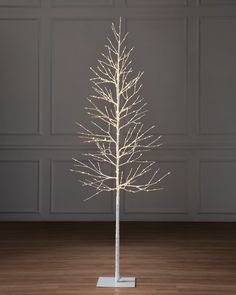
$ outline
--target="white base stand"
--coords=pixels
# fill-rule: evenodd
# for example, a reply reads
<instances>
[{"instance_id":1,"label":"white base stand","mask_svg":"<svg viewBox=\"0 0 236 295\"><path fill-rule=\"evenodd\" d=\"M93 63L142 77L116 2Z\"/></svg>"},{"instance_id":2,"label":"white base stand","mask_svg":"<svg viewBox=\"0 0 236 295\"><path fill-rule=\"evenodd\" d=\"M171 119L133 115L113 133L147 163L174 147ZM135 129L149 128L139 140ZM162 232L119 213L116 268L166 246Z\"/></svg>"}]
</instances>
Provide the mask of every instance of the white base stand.
<instances>
[{"instance_id":1,"label":"white base stand","mask_svg":"<svg viewBox=\"0 0 236 295\"><path fill-rule=\"evenodd\" d=\"M117 282L116 282L114 277L99 277L97 284L97 287L116 287L120 288L124 287L129 288L135 288L135 277L123 277Z\"/></svg>"}]
</instances>

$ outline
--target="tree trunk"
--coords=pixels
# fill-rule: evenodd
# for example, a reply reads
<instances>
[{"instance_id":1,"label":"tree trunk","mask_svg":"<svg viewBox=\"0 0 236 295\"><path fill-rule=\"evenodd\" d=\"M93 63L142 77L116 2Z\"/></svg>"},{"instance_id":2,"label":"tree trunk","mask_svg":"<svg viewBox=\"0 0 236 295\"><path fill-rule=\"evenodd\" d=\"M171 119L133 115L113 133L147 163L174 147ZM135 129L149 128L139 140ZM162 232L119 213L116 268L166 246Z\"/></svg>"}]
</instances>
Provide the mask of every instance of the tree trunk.
<instances>
[{"instance_id":1,"label":"tree trunk","mask_svg":"<svg viewBox=\"0 0 236 295\"><path fill-rule=\"evenodd\" d=\"M119 229L120 217L119 218L120 212L120 166L119 168L120 162L120 153L119 149L120 141L120 34L119 36L117 52L117 61L116 82L116 96L117 100L116 111L116 219L115 250L115 282L118 282L120 279L120 263L119 259L120 255L120 233ZM121 27L119 27L119 35L121 32Z\"/></svg>"},{"instance_id":2,"label":"tree trunk","mask_svg":"<svg viewBox=\"0 0 236 295\"><path fill-rule=\"evenodd\" d=\"M116 195L116 224L115 241L115 281L118 282L120 278L120 232L119 228L120 222L119 218L120 212L120 192L121 191L117 190Z\"/></svg>"}]
</instances>

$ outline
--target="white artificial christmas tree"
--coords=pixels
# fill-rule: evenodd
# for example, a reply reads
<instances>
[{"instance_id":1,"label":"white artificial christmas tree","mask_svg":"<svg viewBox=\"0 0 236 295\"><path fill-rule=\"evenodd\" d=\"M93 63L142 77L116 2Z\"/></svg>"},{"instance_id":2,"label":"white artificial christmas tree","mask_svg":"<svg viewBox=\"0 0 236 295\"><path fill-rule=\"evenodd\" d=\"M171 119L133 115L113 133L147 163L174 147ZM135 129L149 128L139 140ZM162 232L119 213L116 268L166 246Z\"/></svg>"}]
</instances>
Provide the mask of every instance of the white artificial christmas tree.
<instances>
[{"instance_id":1,"label":"white artificial christmas tree","mask_svg":"<svg viewBox=\"0 0 236 295\"><path fill-rule=\"evenodd\" d=\"M102 53L101 58L98 62L96 69L90 68L95 76L89 80L92 80L94 94L88 98L89 106L85 108L91 119L92 128L88 128L78 123L80 130L79 135L85 142L94 144L97 148L97 152L84 154L87 158L86 163L73 158L75 168L70 171L81 173L83 177L81 181L84 186L94 187L95 193L84 200L86 201L96 196L103 192L114 192L116 203L115 259L115 277L103 277L99 278L97 286L104 287L135 287L135 278L121 278L120 273L120 233L119 229L120 217L120 192L123 190L130 193L154 191L163 189L157 186L161 180L167 176L170 172L159 177L159 169L153 169L154 161L148 161L143 158L143 153L149 150L160 146L159 140L162 136L156 137L149 132L156 126L145 128L142 121L147 111L145 108L146 104L143 100L139 93L142 84L139 83L142 76L143 72L133 75L130 57L133 48L129 49L124 45L128 34L122 35L121 23L121 19L117 30L112 22L113 40L107 38L106 53ZM114 173L108 173L103 164L105 163L110 164ZM149 178L145 182L144 177L149 175Z\"/></svg>"}]
</instances>

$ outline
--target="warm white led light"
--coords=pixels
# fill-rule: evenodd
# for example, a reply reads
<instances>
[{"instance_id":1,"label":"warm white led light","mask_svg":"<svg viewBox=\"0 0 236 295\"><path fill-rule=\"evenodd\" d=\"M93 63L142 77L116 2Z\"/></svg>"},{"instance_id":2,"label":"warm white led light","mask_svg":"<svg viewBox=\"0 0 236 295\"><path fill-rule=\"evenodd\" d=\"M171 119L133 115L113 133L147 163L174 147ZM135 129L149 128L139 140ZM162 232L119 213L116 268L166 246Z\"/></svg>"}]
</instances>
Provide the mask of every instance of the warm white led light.
<instances>
[{"instance_id":1,"label":"warm white led light","mask_svg":"<svg viewBox=\"0 0 236 295\"><path fill-rule=\"evenodd\" d=\"M70 171L81 173L84 177L81 181L84 186L89 186L95 188L95 193L84 200L90 199L105 191L114 191L116 194L116 258L115 281L120 280L119 267L119 213L120 191L124 190L128 192L135 193L141 191L153 191L162 189L156 185L171 172L158 176L159 169L155 170L152 166L156 162L143 159L143 153L153 148L157 148L162 144L158 142L162 136L155 137L151 132L154 126L146 129L142 123L142 119L146 113L146 105L139 93L142 84L139 83L144 72L140 72L134 76L130 58L133 48L128 50L125 45L125 41L128 33L122 36L121 19L117 30L112 22L112 27L114 42L107 38L109 44L105 45L106 51L98 61L98 65L96 69L90 68L95 75L92 79L94 94L88 98L89 106L85 108L92 120L91 122L97 131L95 132L78 123L77 124L80 128L79 136L87 143L94 143L97 148L96 152L82 154L87 157L88 161L84 162L74 159L76 168ZM114 174L109 174L99 163L107 163L113 167ZM142 176L150 174L152 175L145 181Z\"/></svg>"}]
</instances>

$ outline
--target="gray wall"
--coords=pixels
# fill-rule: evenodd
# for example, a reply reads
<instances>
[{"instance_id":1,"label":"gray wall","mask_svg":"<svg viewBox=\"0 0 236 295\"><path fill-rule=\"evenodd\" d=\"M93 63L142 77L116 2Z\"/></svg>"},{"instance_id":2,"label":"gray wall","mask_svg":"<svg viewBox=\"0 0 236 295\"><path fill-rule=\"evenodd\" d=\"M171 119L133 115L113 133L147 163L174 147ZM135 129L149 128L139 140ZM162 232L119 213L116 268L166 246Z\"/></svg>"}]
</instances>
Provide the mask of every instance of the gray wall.
<instances>
[{"instance_id":1,"label":"gray wall","mask_svg":"<svg viewBox=\"0 0 236 295\"><path fill-rule=\"evenodd\" d=\"M154 123L158 126L157 132L163 135L164 146L158 151L150 153L146 157L158 161L163 171L172 170L172 175L162 183L166 190L153 193L128 196L123 193L121 216L122 220L152 220L231 221L236 219L236 0L54 0L0 0L0 82L0 220L114 220L114 199L109 194L85 203L83 199L91 192L81 188L76 175L69 172L72 156L80 157L81 151L90 149L77 138L74 121L84 122L88 120L83 109L85 99L91 92L89 65L94 65L103 47L106 35L110 33L110 22L122 15L127 29L130 33L129 44L135 46L135 68L145 71L143 92L150 110L145 122Z\"/></svg>"}]
</instances>

